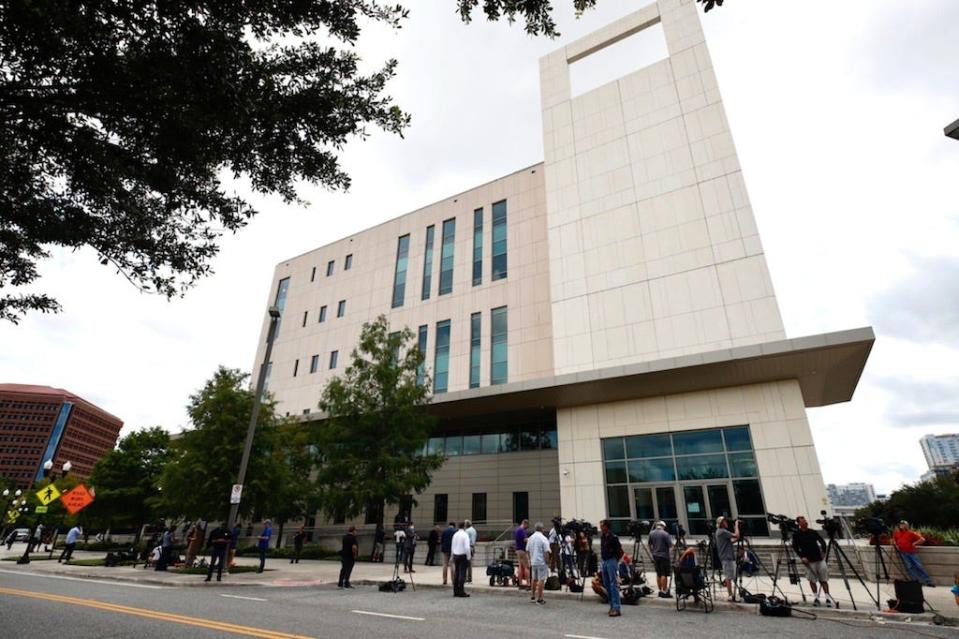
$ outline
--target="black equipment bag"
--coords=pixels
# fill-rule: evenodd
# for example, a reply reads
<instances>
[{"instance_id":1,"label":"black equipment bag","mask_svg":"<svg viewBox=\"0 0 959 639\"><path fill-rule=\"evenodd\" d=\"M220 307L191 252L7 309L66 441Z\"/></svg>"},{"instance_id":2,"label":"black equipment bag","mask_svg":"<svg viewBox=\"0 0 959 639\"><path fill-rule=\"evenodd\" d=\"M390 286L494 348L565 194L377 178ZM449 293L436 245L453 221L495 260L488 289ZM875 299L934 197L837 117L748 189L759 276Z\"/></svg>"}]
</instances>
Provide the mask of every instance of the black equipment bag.
<instances>
[{"instance_id":1,"label":"black equipment bag","mask_svg":"<svg viewBox=\"0 0 959 639\"><path fill-rule=\"evenodd\" d=\"M759 610L761 615L773 617L788 617L792 616L792 608L783 600L775 596L761 598L759 602Z\"/></svg>"},{"instance_id":2,"label":"black equipment bag","mask_svg":"<svg viewBox=\"0 0 959 639\"><path fill-rule=\"evenodd\" d=\"M895 580L894 585L897 604L894 608L897 612L915 614L924 612L924 598L922 590L922 584L916 581Z\"/></svg>"},{"instance_id":3,"label":"black equipment bag","mask_svg":"<svg viewBox=\"0 0 959 639\"><path fill-rule=\"evenodd\" d=\"M389 592L394 593L402 591L405 591L406 584L403 579L399 578L387 581L380 584L379 589L380 592Z\"/></svg>"},{"instance_id":4,"label":"black equipment bag","mask_svg":"<svg viewBox=\"0 0 959 639\"><path fill-rule=\"evenodd\" d=\"M561 589L561 583L558 575L550 575L545 582L544 589L553 591Z\"/></svg>"}]
</instances>

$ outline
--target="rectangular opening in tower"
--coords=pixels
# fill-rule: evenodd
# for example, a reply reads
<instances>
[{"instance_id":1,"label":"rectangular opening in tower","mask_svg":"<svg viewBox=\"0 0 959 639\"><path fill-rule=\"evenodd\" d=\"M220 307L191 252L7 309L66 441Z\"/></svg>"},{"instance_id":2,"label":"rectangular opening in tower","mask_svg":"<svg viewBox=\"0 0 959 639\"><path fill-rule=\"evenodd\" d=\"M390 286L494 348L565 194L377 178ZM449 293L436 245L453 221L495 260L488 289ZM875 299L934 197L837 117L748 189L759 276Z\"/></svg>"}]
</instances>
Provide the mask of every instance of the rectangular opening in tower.
<instances>
[{"instance_id":1,"label":"rectangular opening in tower","mask_svg":"<svg viewBox=\"0 0 959 639\"><path fill-rule=\"evenodd\" d=\"M669 57L665 35L661 23L658 22L603 43L570 59L569 66L571 93L572 97L576 97Z\"/></svg>"}]
</instances>

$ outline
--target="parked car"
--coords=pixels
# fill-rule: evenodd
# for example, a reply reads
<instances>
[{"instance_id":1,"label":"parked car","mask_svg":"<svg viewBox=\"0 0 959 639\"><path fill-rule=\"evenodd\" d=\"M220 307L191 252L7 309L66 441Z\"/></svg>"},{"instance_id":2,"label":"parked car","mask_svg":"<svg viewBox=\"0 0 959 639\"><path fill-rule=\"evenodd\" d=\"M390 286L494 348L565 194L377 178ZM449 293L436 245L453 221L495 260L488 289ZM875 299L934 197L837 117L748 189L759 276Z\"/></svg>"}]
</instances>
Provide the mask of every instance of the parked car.
<instances>
[{"instance_id":1,"label":"parked car","mask_svg":"<svg viewBox=\"0 0 959 639\"><path fill-rule=\"evenodd\" d=\"M14 540L15 542L25 541L29 538L30 534L30 530L27 528L18 528L13 531L15 535Z\"/></svg>"}]
</instances>

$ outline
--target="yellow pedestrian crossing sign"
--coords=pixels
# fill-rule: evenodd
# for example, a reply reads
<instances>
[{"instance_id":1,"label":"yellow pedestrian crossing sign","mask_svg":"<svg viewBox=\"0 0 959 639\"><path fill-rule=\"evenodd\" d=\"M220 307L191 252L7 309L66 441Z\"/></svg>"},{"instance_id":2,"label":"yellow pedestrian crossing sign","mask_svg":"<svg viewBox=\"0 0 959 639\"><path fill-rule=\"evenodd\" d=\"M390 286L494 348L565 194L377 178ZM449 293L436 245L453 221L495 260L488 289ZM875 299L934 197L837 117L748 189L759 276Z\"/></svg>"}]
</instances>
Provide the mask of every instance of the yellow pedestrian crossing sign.
<instances>
[{"instance_id":1,"label":"yellow pedestrian crossing sign","mask_svg":"<svg viewBox=\"0 0 959 639\"><path fill-rule=\"evenodd\" d=\"M11 524L15 523L19 517L20 514L18 510L11 510L6 513L6 523Z\"/></svg>"},{"instance_id":2,"label":"yellow pedestrian crossing sign","mask_svg":"<svg viewBox=\"0 0 959 639\"><path fill-rule=\"evenodd\" d=\"M48 505L59 497L60 493L54 485L51 484L36 492L36 496L43 506L47 506Z\"/></svg>"}]
</instances>

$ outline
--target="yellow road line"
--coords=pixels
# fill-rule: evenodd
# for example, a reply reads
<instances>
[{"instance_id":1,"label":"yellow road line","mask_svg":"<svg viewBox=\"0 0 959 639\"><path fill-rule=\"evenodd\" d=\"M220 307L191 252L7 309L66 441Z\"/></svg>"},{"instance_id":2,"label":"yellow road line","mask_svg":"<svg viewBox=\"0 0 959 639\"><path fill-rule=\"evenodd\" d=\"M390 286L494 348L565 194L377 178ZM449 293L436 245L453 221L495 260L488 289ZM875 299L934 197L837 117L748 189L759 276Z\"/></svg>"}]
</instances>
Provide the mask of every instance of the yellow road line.
<instances>
[{"instance_id":1,"label":"yellow road line","mask_svg":"<svg viewBox=\"0 0 959 639\"><path fill-rule=\"evenodd\" d=\"M112 612L131 615L163 621L178 623L249 636L267 639L311 639L304 636L210 620L153 610L132 607L100 601L32 591L4 588L0 588L0 594L6 594L92 608Z\"/></svg>"}]
</instances>

